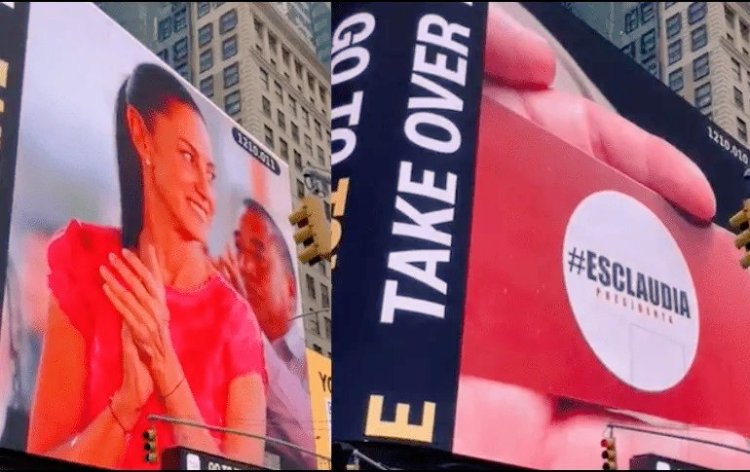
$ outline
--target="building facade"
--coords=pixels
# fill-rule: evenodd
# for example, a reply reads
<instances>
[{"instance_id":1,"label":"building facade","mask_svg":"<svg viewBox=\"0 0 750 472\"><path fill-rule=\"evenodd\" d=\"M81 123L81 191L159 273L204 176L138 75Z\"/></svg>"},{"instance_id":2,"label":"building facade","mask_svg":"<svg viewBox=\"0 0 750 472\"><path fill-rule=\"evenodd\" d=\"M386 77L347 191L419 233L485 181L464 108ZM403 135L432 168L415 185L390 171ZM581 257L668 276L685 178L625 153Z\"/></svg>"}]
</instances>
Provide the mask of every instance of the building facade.
<instances>
[{"instance_id":1,"label":"building facade","mask_svg":"<svg viewBox=\"0 0 750 472\"><path fill-rule=\"evenodd\" d=\"M607 13L621 8L611 2L578 2L566 4L567 8L634 59L727 132L744 144L748 144L748 125L750 118L750 6L745 2L628 2L622 12L616 13L622 18L622 28L607 29ZM620 20L615 18L614 23L619 24Z\"/></svg>"},{"instance_id":2,"label":"building facade","mask_svg":"<svg viewBox=\"0 0 750 472\"><path fill-rule=\"evenodd\" d=\"M113 16L126 10L125 20L115 19L133 34L146 34L138 38L221 108L289 165L293 202L295 207L307 192L304 174L306 170L315 169L330 173L330 78L328 70L320 63L313 48L297 31L296 27L270 3L238 2L163 2L155 4L140 2L117 7L112 4L101 4L102 9ZM330 263L320 262L312 266L300 264L298 276L303 313L297 314L304 320L306 344L309 348L331 357ZM133 13L130 9L146 10L150 13Z\"/></svg>"},{"instance_id":3,"label":"building facade","mask_svg":"<svg viewBox=\"0 0 750 472\"><path fill-rule=\"evenodd\" d=\"M282 14L286 16L306 42L313 48L319 60L326 69L330 68L331 34L331 2L273 2L273 4Z\"/></svg>"}]
</instances>

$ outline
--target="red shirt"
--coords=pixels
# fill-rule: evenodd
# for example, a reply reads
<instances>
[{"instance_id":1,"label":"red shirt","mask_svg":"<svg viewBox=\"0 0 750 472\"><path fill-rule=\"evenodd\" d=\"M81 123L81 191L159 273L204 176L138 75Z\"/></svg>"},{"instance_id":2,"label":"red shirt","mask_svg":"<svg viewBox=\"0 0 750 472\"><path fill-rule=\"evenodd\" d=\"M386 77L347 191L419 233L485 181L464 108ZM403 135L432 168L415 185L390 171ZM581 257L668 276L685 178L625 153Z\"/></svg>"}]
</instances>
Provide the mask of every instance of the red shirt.
<instances>
[{"instance_id":1,"label":"red shirt","mask_svg":"<svg viewBox=\"0 0 750 472\"><path fill-rule=\"evenodd\" d=\"M259 373L266 383L266 375L261 332L255 316L246 301L218 275L213 275L196 291L184 292L166 286L166 299L170 314L170 331L173 343L188 382L205 423L225 427L229 387L232 379L251 373ZM121 238L119 229L86 224L73 220L62 234L52 241L49 248L50 288L61 308L86 341L86 376L85 392L87 399L81 423L83 429L108 406L110 398L121 386L123 373L121 336L122 318L109 301L102 288L103 281L99 273L99 266L107 262L107 254L121 250ZM151 414L168 414L156 391L144 406L118 467L130 469L160 469L160 463L148 464L145 460L143 433L149 426L146 417ZM171 425L156 422L158 452L175 445ZM220 445L224 434L212 433Z\"/></svg>"}]
</instances>

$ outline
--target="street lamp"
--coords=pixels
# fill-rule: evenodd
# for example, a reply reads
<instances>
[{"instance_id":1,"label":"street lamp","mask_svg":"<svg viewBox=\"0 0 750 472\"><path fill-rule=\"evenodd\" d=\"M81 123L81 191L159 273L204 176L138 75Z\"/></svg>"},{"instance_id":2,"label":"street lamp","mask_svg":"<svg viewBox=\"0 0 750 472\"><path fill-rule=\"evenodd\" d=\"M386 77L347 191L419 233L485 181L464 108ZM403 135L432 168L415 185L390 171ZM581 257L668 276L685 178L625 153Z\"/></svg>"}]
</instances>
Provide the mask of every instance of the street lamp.
<instances>
[{"instance_id":1,"label":"street lamp","mask_svg":"<svg viewBox=\"0 0 750 472\"><path fill-rule=\"evenodd\" d=\"M326 309L323 309L311 311L309 312L296 315L290 318L290 322L291 321L313 315L323 312L330 312L330 308Z\"/></svg>"}]
</instances>

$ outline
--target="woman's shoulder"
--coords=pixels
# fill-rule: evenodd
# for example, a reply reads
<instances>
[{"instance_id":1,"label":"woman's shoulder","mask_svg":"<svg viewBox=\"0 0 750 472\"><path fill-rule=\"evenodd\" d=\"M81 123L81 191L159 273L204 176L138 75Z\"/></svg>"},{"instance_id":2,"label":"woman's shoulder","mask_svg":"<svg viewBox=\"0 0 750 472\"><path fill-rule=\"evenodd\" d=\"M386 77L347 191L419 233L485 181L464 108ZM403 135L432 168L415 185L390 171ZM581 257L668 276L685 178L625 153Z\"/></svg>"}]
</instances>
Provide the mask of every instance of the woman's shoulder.
<instances>
[{"instance_id":1,"label":"woman's shoulder","mask_svg":"<svg viewBox=\"0 0 750 472\"><path fill-rule=\"evenodd\" d=\"M84 263L87 257L108 253L118 249L120 245L120 231L116 228L88 223L73 219L53 238L49 247L50 262L58 258L68 259L75 256L77 263Z\"/></svg>"}]
</instances>

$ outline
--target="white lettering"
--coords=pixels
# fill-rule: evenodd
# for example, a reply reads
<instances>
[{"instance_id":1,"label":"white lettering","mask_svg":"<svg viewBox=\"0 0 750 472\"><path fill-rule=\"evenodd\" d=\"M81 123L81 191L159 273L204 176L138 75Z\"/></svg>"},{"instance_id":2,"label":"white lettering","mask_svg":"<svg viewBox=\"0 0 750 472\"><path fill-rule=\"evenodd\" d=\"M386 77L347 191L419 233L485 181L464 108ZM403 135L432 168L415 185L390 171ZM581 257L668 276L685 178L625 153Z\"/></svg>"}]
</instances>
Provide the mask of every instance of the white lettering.
<instances>
[{"instance_id":1,"label":"white lettering","mask_svg":"<svg viewBox=\"0 0 750 472\"><path fill-rule=\"evenodd\" d=\"M414 70L418 72L423 72L447 79L462 86L465 86L467 70L467 61L463 58L458 58L456 64L455 70L448 67L447 62L447 57L445 54L435 53L435 62L429 62L426 55L427 49L425 45L417 45L415 51Z\"/></svg>"},{"instance_id":2,"label":"white lettering","mask_svg":"<svg viewBox=\"0 0 750 472\"><path fill-rule=\"evenodd\" d=\"M358 13L347 18L340 23L333 35L332 42L331 55L335 55L340 50L351 45L361 42L369 37L375 29L375 19L370 13ZM361 27L361 31L353 32L346 29L350 28L355 31L357 27Z\"/></svg>"},{"instance_id":3,"label":"white lettering","mask_svg":"<svg viewBox=\"0 0 750 472\"><path fill-rule=\"evenodd\" d=\"M358 91L354 93L353 92L352 101L348 104L338 106L332 109L331 116L331 121L348 116L348 126L355 126L359 124L363 95L363 91Z\"/></svg>"},{"instance_id":4,"label":"white lettering","mask_svg":"<svg viewBox=\"0 0 750 472\"><path fill-rule=\"evenodd\" d=\"M453 39L454 34L468 39L470 35L470 29L462 25L455 23L449 23L443 18L435 14L429 14L422 17L419 21L417 39L420 42L430 43L453 51L463 56L468 55L468 47ZM437 27L438 33L435 34L430 32L431 27Z\"/></svg>"},{"instance_id":5,"label":"white lettering","mask_svg":"<svg viewBox=\"0 0 750 472\"><path fill-rule=\"evenodd\" d=\"M432 226L453 221L454 209L451 208L429 212L424 214L420 212L407 202L402 197L398 196L396 202L396 208L417 224L394 222L392 229L394 235L408 236L441 244L449 247L451 244L452 236L448 233L436 229Z\"/></svg>"},{"instance_id":6,"label":"white lettering","mask_svg":"<svg viewBox=\"0 0 750 472\"><path fill-rule=\"evenodd\" d=\"M460 132L454 123L446 118L431 112L419 112L411 115L407 118L405 125L405 132L410 141L419 146L426 149L445 154L455 153L460 147L462 139ZM419 125L436 127L447 133L450 138L446 141L427 136L418 130Z\"/></svg>"},{"instance_id":7,"label":"white lettering","mask_svg":"<svg viewBox=\"0 0 750 472\"><path fill-rule=\"evenodd\" d=\"M331 63L331 84L334 86L351 79L355 77L365 70L369 64L370 55L368 50L362 47L354 47L340 52L333 57ZM349 59L356 59L353 65L339 72L336 72L337 65Z\"/></svg>"},{"instance_id":8,"label":"white lettering","mask_svg":"<svg viewBox=\"0 0 750 472\"><path fill-rule=\"evenodd\" d=\"M408 109L424 108L441 109L455 111L463 111L463 101L455 94L440 85L425 77L419 74L413 73L410 82L434 93L438 97L413 97L408 100Z\"/></svg>"},{"instance_id":9,"label":"white lettering","mask_svg":"<svg viewBox=\"0 0 750 472\"><path fill-rule=\"evenodd\" d=\"M380 320L381 323L393 323L395 311L399 310L417 313L435 317L440 319L444 318L444 305L416 298L398 295L398 281L392 280L387 280L385 285Z\"/></svg>"},{"instance_id":10,"label":"white lettering","mask_svg":"<svg viewBox=\"0 0 750 472\"><path fill-rule=\"evenodd\" d=\"M344 128L342 129L336 129L332 131L331 140L331 145L333 149L333 143L337 141L344 141L344 145L343 148L336 152L332 153L331 161L333 166L348 158L355 149L357 140L356 135L352 130Z\"/></svg>"},{"instance_id":11,"label":"white lettering","mask_svg":"<svg viewBox=\"0 0 750 472\"><path fill-rule=\"evenodd\" d=\"M442 188L435 186L435 173L426 169L423 173L423 179L420 181L411 180L413 163L406 161L402 161L399 172L398 191L401 192L424 196L444 202L453 205L455 204L455 200L457 184L457 176L450 172L447 174L446 187Z\"/></svg>"},{"instance_id":12,"label":"white lettering","mask_svg":"<svg viewBox=\"0 0 750 472\"><path fill-rule=\"evenodd\" d=\"M430 287L444 295L447 293L447 283L437 276L437 264L440 262L449 262L450 258L450 250L415 250L411 251L400 251L389 253L388 267L393 270L400 272ZM426 266L423 269L415 265L422 263Z\"/></svg>"}]
</instances>

